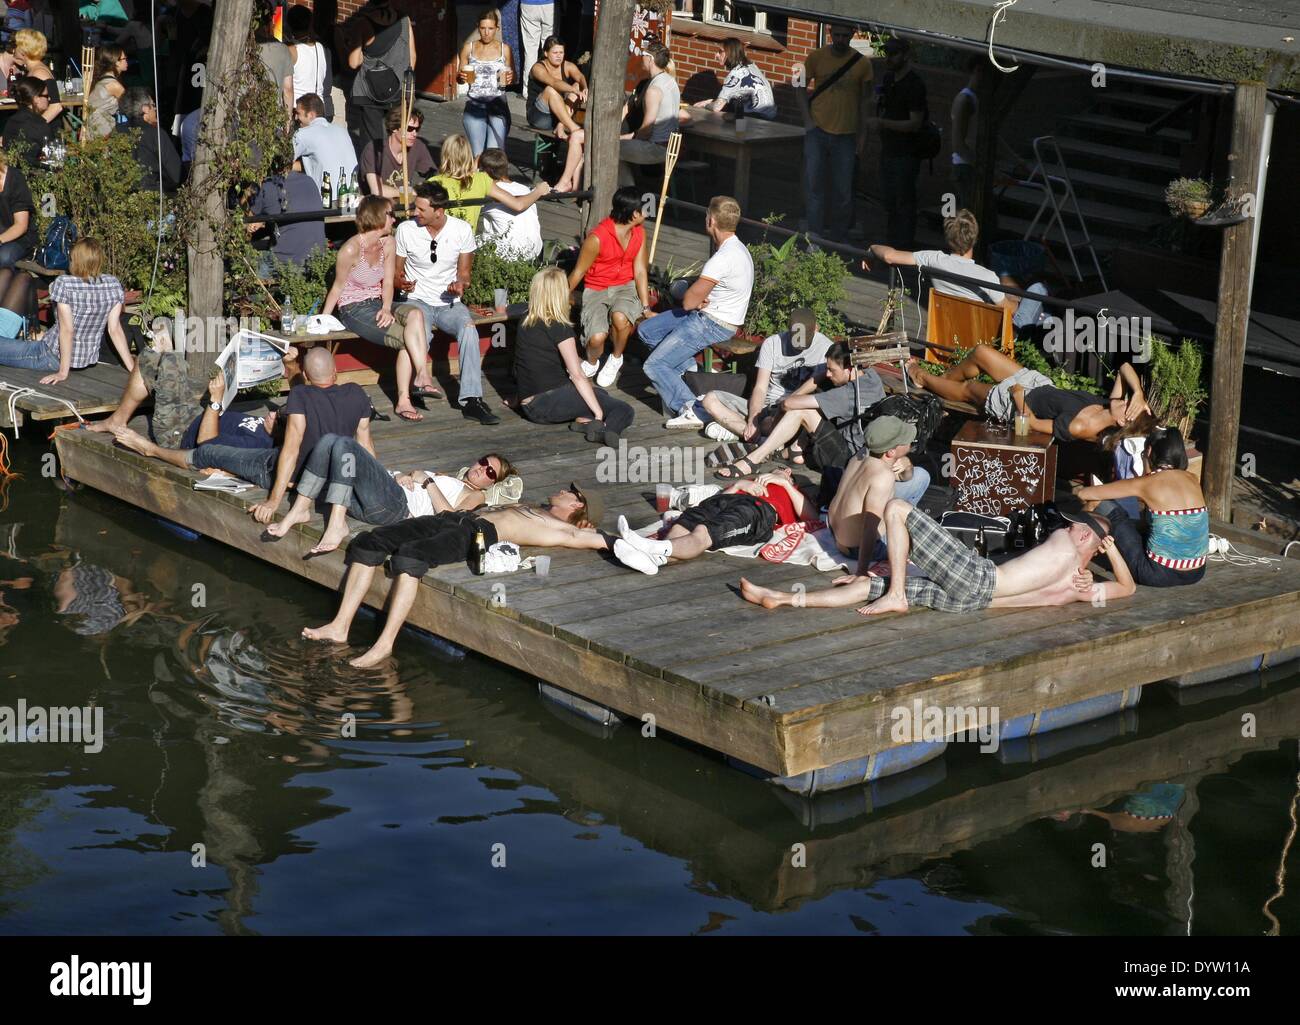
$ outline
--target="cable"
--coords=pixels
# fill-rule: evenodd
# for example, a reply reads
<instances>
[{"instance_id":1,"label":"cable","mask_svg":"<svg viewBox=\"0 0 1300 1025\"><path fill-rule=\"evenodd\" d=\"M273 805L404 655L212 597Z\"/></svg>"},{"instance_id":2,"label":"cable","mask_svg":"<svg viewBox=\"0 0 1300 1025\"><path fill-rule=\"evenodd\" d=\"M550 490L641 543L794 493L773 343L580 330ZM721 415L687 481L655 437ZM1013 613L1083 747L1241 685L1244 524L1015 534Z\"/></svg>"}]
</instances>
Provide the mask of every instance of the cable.
<instances>
[{"instance_id":1,"label":"cable","mask_svg":"<svg viewBox=\"0 0 1300 1025\"><path fill-rule=\"evenodd\" d=\"M996 69L1004 73L1011 73L1019 70L1019 64L1008 67L999 64L993 50L993 40L996 27L999 22L1004 19L1009 8L1016 4L1019 0L999 0L990 22L987 40L989 60Z\"/></svg>"}]
</instances>

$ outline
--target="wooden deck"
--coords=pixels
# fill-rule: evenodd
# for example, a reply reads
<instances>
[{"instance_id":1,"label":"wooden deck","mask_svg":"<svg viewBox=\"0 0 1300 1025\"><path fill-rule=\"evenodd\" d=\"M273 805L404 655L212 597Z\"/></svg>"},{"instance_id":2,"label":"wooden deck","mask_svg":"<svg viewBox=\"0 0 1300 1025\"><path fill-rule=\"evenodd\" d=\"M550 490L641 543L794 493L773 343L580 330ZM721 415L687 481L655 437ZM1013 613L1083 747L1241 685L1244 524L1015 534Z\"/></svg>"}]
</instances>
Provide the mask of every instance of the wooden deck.
<instances>
[{"instance_id":1,"label":"wooden deck","mask_svg":"<svg viewBox=\"0 0 1300 1025\"><path fill-rule=\"evenodd\" d=\"M1160 679L1300 645L1300 564L1293 560L1257 569L1214 565L1202 584L1173 591L1144 590L1106 608L1000 609L957 617L919 610L901 618L868 621L851 610L761 610L744 603L732 589L742 574L767 585L828 587L829 574L712 554L646 578L596 554L557 551L546 579L529 573L475 578L463 567L439 567L424 580L411 617L414 624L635 719L653 713L658 727L776 774L796 774L889 749L892 708L917 698L938 706L997 705L1002 721ZM257 541L261 529L244 511L262 492L239 496L194 493L190 475L115 447L107 436L63 430L56 442L65 475L333 589L342 577L343 555L301 561L319 533L319 521L272 546ZM379 457L392 468L457 468L494 449L521 468L527 500L541 500L572 480L596 484L598 449L563 427L532 426L505 410L502 425L484 429L441 404L418 426L396 420L372 426ZM683 446L712 444L686 432L667 432L643 399L640 373L630 371L625 382L640 420L624 437L629 445ZM621 513L638 525L652 520L653 483L609 483L605 528ZM381 606L388 583L381 577L367 601ZM488 356L488 378L499 380L501 356ZM353 642L369 644L372 628L358 625ZM372 388L377 408L389 409L389 398ZM494 590L505 594L505 606L492 605Z\"/></svg>"},{"instance_id":2,"label":"wooden deck","mask_svg":"<svg viewBox=\"0 0 1300 1025\"><path fill-rule=\"evenodd\" d=\"M58 385L48 386L38 383L48 372L0 366L0 427L21 427L25 419L37 421L71 419L74 415L67 405L53 396L58 396L74 404L77 412L84 416L110 412L116 409L127 380L127 374L120 366L101 363L69 375L68 379ZM14 405L16 424L10 421L10 401L15 389L33 388L45 394L20 394Z\"/></svg>"}]
</instances>

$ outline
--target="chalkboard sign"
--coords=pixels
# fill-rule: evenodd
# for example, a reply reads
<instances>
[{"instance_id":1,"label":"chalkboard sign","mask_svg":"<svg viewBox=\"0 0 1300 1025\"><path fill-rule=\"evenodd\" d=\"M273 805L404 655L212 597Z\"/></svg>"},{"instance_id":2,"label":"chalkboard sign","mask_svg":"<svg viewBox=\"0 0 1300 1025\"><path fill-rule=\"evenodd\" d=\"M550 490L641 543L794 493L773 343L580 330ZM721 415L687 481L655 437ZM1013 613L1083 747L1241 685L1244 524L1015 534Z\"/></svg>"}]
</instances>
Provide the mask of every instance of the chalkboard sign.
<instances>
[{"instance_id":1,"label":"chalkboard sign","mask_svg":"<svg viewBox=\"0 0 1300 1025\"><path fill-rule=\"evenodd\" d=\"M956 495L958 510L993 516L1006 516L1016 509L1052 500L1055 491L1056 449L1051 435L1033 432L1024 436L1016 436L1010 431L971 420L958 432L951 445L951 482Z\"/></svg>"}]
</instances>

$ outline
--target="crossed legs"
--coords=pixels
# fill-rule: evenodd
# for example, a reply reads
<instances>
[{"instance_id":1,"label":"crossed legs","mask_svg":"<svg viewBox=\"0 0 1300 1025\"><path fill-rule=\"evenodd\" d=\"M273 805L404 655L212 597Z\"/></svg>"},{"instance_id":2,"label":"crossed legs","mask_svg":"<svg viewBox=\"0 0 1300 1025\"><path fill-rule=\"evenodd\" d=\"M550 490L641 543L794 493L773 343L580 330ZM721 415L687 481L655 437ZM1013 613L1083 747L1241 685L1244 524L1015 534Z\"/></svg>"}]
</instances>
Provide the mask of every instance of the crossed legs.
<instances>
[{"instance_id":1,"label":"crossed legs","mask_svg":"<svg viewBox=\"0 0 1300 1025\"><path fill-rule=\"evenodd\" d=\"M967 402L981 408L993 386L977 379L985 373L999 383L1023 368L995 347L979 344L961 362L951 367L942 375L934 375L923 370L915 360L908 361L908 373L913 384L931 392L946 400Z\"/></svg>"}]
</instances>

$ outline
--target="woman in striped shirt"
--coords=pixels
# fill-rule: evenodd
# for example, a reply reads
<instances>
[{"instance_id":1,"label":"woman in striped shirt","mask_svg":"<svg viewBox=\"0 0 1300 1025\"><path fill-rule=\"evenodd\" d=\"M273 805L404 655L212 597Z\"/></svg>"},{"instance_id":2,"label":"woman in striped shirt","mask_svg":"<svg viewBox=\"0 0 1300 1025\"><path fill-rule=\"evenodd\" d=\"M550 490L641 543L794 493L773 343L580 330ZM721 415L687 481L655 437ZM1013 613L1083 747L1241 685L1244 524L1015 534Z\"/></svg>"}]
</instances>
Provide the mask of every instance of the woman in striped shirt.
<instances>
[{"instance_id":1,"label":"woman in striped shirt","mask_svg":"<svg viewBox=\"0 0 1300 1025\"><path fill-rule=\"evenodd\" d=\"M1199 480L1189 472L1183 436L1177 428L1156 428L1148 438L1144 456L1145 469L1143 475L1098 486L1075 488L1079 498L1109 519L1116 544L1138 585L1165 587L1195 583L1204 576L1209 537L1208 513ZM1148 511L1141 524L1130 518L1118 500L1135 497Z\"/></svg>"}]
</instances>

